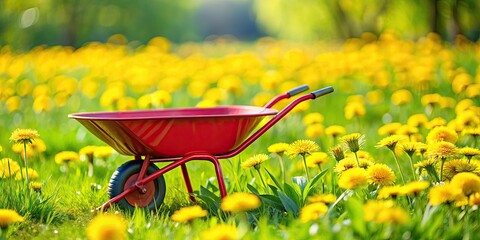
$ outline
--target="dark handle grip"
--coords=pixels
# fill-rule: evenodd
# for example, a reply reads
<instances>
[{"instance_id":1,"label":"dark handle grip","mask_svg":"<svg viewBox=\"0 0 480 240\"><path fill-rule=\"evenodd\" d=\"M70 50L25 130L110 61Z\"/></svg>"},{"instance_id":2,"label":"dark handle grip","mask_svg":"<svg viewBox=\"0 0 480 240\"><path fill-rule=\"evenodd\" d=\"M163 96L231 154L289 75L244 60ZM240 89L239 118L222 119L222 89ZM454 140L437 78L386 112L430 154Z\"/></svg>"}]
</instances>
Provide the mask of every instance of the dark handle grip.
<instances>
[{"instance_id":1,"label":"dark handle grip","mask_svg":"<svg viewBox=\"0 0 480 240\"><path fill-rule=\"evenodd\" d=\"M312 92L310 93L315 97L313 97L314 99L327 94L334 92L334 88L332 86L328 86L330 87L326 87Z\"/></svg>"},{"instance_id":2,"label":"dark handle grip","mask_svg":"<svg viewBox=\"0 0 480 240\"><path fill-rule=\"evenodd\" d=\"M286 92L289 96L290 97L291 97L300 93L308 90L309 88L310 87L306 84L299 86Z\"/></svg>"}]
</instances>

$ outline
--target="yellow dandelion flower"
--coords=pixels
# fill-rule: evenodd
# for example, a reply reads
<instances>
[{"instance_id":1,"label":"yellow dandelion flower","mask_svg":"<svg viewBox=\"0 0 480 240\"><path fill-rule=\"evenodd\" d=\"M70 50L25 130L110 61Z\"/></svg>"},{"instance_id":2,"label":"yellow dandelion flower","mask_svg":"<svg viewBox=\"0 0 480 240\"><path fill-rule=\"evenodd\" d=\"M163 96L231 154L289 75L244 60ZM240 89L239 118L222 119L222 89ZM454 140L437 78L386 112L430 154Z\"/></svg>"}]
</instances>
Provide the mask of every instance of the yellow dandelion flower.
<instances>
[{"instance_id":1,"label":"yellow dandelion flower","mask_svg":"<svg viewBox=\"0 0 480 240\"><path fill-rule=\"evenodd\" d=\"M41 153L46 151L46 145L44 141L42 139L38 138L30 144L30 146L31 150L35 153Z\"/></svg>"},{"instance_id":2,"label":"yellow dandelion flower","mask_svg":"<svg viewBox=\"0 0 480 240\"><path fill-rule=\"evenodd\" d=\"M197 218L199 218L207 216L207 211L203 209L199 206L195 205L196 206L184 207L176 211L172 214L171 219L176 222L180 222L184 223L189 222Z\"/></svg>"},{"instance_id":3,"label":"yellow dandelion flower","mask_svg":"<svg viewBox=\"0 0 480 240\"><path fill-rule=\"evenodd\" d=\"M75 162L79 161L79 156L77 152L69 151L64 151L57 153L55 156L55 162L58 164L67 164L71 162Z\"/></svg>"},{"instance_id":4,"label":"yellow dandelion flower","mask_svg":"<svg viewBox=\"0 0 480 240\"><path fill-rule=\"evenodd\" d=\"M5 101L5 105L7 108L9 112L14 112L20 110L21 104L21 98L18 96L13 96L11 97L10 97Z\"/></svg>"},{"instance_id":5,"label":"yellow dandelion flower","mask_svg":"<svg viewBox=\"0 0 480 240\"><path fill-rule=\"evenodd\" d=\"M313 123L315 124L311 124L306 127L305 134L307 138L314 138L318 137L322 135L324 131L324 129L323 125L318 123Z\"/></svg>"},{"instance_id":6,"label":"yellow dandelion flower","mask_svg":"<svg viewBox=\"0 0 480 240\"><path fill-rule=\"evenodd\" d=\"M368 92L366 95L367 102L371 105L375 105L381 103L384 99L384 92L378 89L377 90L373 90Z\"/></svg>"},{"instance_id":7,"label":"yellow dandelion flower","mask_svg":"<svg viewBox=\"0 0 480 240\"><path fill-rule=\"evenodd\" d=\"M337 162L337 163L335 166L334 171L340 174L341 174L347 170L352 168L356 168L358 167L356 161L353 157L347 157ZM359 160L360 168L366 169L370 166L374 164L375 163L371 161L366 159L360 158Z\"/></svg>"},{"instance_id":8,"label":"yellow dandelion flower","mask_svg":"<svg viewBox=\"0 0 480 240\"><path fill-rule=\"evenodd\" d=\"M0 228L3 229L14 223L24 222L24 218L18 214L15 210L5 209L0 209Z\"/></svg>"},{"instance_id":9,"label":"yellow dandelion flower","mask_svg":"<svg viewBox=\"0 0 480 240\"><path fill-rule=\"evenodd\" d=\"M455 202L455 206L457 207L461 207L469 205L469 197L463 195Z\"/></svg>"},{"instance_id":10,"label":"yellow dandelion flower","mask_svg":"<svg viewBox=\"0 0 480 240\"><path fill-rule=\"evenodd\" d=\"M94 156L98 158L104 159L112 155L114 151L112 147L108 146L96 146L94 152Z\"/></svg>"},{"instance_id":11,"label":"yellow dandelion flower","mask_svg":"<svg viewBox=\"0 0 480 240\"><path fill-rule=\"evenodd\" d=\"M270 145L267 150L271 153L281 153L285 152L288 148L289 144L285 143L276 143L271 145Z\"/></svg>"},{"instance_id":12,"label":"yellow dandelion flower","mask_svg":"<svg viewBox=\"0 0 480 240\"><path fill-rule=\"evenodd\" d=\"M424 114L414 114L409 117L407 121L407 125L409 125L415 127L419 127L423 126L427 123L429 122L428 117Z\"/></svg>"},{"instance_id":13,"label":"yellow dandelion flower","mask_svg":"<svg viewBox=\"0 0 480 240\"><path fill-rule=\"evenodd\" d=\"M477 173L480 169L478 165L474 162L469 162L468 160L462 159L454 159L447 161L444 165L443 174L444 180L449 180L459 173L464 172L468 172Z\"/></svg>"},{"instance_id":14,"label":"yellow dandelion flower","mask_svg":"<svg viewBox=\"0 0 480 240\"><path fill-rule=\"evenodd\" d=\"M473 148L469 147L463 147L458 150L459 153L463 155L469 159L473 158L471 157L479 156L480 154L480 149Z\"/></svg>"},{"instance_id":15,"label":"yellow dandelion flower","mask_svg":"<svg viewBox=\"0 0 480 240\"><path fill-rule=\"evenodd\" d=\"M471 100L473 99L464 99L457 102L457 103L455 107L455 112L457 115L468 110L471 110L473 106L474 107L475 107L475 103Z\"/></svg>"},{"instance_id":16,"label":"yellow dandelion flower","mask_svg":"<svg viewBox=\"0 0 480 240\"><path fill-rule=\"evenodd\" d=\"M4 158L0 160L0 178L8 178L15 175L20 169L20 165L17 162L10 158Z\"/></svg>"},{"instance_id":17,"label":"yellow dandelion flower","mask_svg":"<svg viewBox=\"0 0 480 240\"><path fill-rule=\"evenodd\" d=\"M252 105L257 106L265 106L274 96L268 93L264 93L262 92L255 95L252 100Z\"/></svg>"},{"instance_id":18,"label":"yellow dandelion flower","mask_svg":"<svg viewBox=\"0 0 480 240\"><path fill-rule=\"evenodd\" d=\"M418 146L417 142L406 142L401 144L401 149L411 157L417 150L417 146Z\"/></svg>"},{"instance_id":19,"label":"yellow dandelion flower","mask_svg":"<svg viewBox=\"0 0 480 240\"><path fill-rule=\"evenodd\" d=\"M414 182L410 182L401 187L400 192L403 195L410 195L419 196L420 192L426 189L430 186L430 183L427 181L412 181Z\"/></svg>"},{"instance_id":20,"label":"yellow dandelion flower","mask_svg":"<svg viewBox=\"0 0 480 240\"><path fill-rule=\"evenodd\" d=\"M406 89L401 89L394 92L393 93L391 97L391 100L394 105L403 105L407 104L411 101L413 97L410 91Z\"/></svg>"},{"instance_id":21,"label":"yellow dandelion flower","mask_svg":"<svg viewBox=\"0 0 480 240\"><path fill-rule=\"evenodd\" d=\"M448 97L442 97L440 100L440 107L443 108L452 108L454 107L456 103L455 99Z\"/></svg>"},{"instance_id":22,"label":"yellow dandelion flower","mask_svg":"<svg viewBox=\"0 0 480 240\"><path fill-rule=\"evenodd\" d=\"M415 127L408 125L402 125L400 128L399 127L395 133L395 134L402 135L411 136L417 134L419 131L417 127Z\"/></svg>"},{"instance_id":23,"label":"yellow dandelion flower","mask_svg":"<svg viewBox=\"0 0 480 240\"><path fill-rule=\"evenodd\" d=\"M457 148L453 143L449 142L442 141L440 142L435 142L428 144L427 149L427 155L429 158L438 159L445 159L449 157L451 157L457 154Z\"/></svg>"},{"instance_id":24,"label":"yellow dandelion flower","mask_svg":"<svg viewBox=\"0 0 480 240\"><path fill-rule=\"evenodd\" d=\"M424 155L426 153L428 145L427 147L427 144L420 142L415 143L418 145L416 146L417 150L421 153L419 154Z\"/></svg>"},{"instance_id":25,"label":"yellow dandelion flower","mask_svg":"<svg viewBox=\"0 0 480 240\"><path fill-rule=\"evenodd\" d=\"M356 163L355 159L351 158L345 158L341 160L337 162L337 163L335 166L334 171L340 174L349 169L351 169L357 167L357 163Z\"/></svg>"},{"instance_id":26,"label":"yellow dandelion flower","mask_svg":"<svg viewBox=\"0 0 480 240\"><path fill-rule=\"evenodd\" d=\"M371 162L374 162L374 160L370 153L369 152L362 150L360 150L356 153L358 158L361 159L367 160ZM352 153L348 153L347 152L346 157L350 157L354 158L356 156Z\"/></svg>"},{"instance_id":27,"label":"yellow dandelion flower","mask_svg":"<svg viewBox=\"0 0 480 240\"><path fill-rule=\"evenodd\" d=\"M308 140L297 140L290 144L286 152L285 153L292 158L294 158L300 155L304 156L310 154L315 151L319 149L319 146L314 141Z\"/></svg>"},{"instance_id":28,"label":"yellow dandelion flower","mask_svg":"<svg viewBox=\"0 0 480 240\"><path fill-rule=\"evenodd\" d=\"M205 99L201 101L196 104L196 107L203 108L207 108L216 107L218 105L217 102L209 99Z\"/></svg>"},{"instance_id":29,"label":"yellow dandelion flower","mask_svg":"<svg viewBox=\"0 0 480 240\"><path fill-rule=\"evenodd\" d=\"M92 158L94 154L97 147L98 146L86 146L82 148L79 151L79 155L84 156L92 156Z\"/></svg>"},{"instance_id":30,"label":"yellow dandelion flower","mask_svg":"<svg viewBox=\"0 0 480 240\"><path fill-rule=\"evenodd\" d=\"M27 145L13 144L11 150L12 148L12 151L18 154L19 154L22 159L25 159L24 148L25 146L26 148L26 156L27 158L31 157L35 155L35 153L31 146L33 144Z\"/></svg>"},{"instance_id":31,"label":"yellow dandelion flower","mask_svg":"<svg viewBox=\"0 0 480 240\"><path fill-rule=\"evenodd\" d=\"M30 184L30 188L35 191L37 192L41 192L43 185L43 183L39 182L31 182Z\"/></svg>"},{"instance_id":32,"label":"yellow dandelion flower","mask_svg":"<svg viewBox=\"0 0 480 240\"><path fill-rule=\"evenodd\" d=\"M466 97L474 99L480 97L480 83L477 83L469 85L465 92L465 95Z\"/></svg>"},{"instance_id":33,"label":"yellow dandelion flower","mask_svg":"<svg viewBox=\"0 0 480 240\"><path fill-rule=\"evenodd\" d=\"M327 212L328 208L325 203L319 202L314 202L316 203L312 203L305 206L301 209L299 218L304 223L317 220L321 217Z\"/></svg>"},{"instance_id":34,"label":"yellow dandelion flower","mask_svg":"<svg viewBox=\"0 0 480 240\"><path fill-rule=\"evenodd\" d=\"M434 186L429 190L428 197L429 201L432 206L435 206L444 203L450 204L458 200L462 197L462 189L455 187L451 186L447 183L444 185L438 185Z\"/></svg>"},{"instance_id":35,"label":"yellow dandelion flower","mask_svg":"<svg viewBox=\"0 0 480 240\"><path fill-rule=\"evenodd\" d=\"M207 90L206 91L203 96L203 99L208 100L210 100L214 102L219 102L225 99L228 94L226 93L228 92L223 89L217 88L211 88Z\"/></svg>"},{"instance_id":36,"label":"yellow dandelion flower","mask_svg":"<svg viewBox=\"0 0 480 240\"><path fill-rule=\"evenodd\" d=\"M480 136L480 127L475 127L477 128L468 128L463 130L462 133L464 135L469 135L473 137L477 137Z\"/></svg>"},{"instance_id":37,"label":"yellow dandelion flower","mask_svg":"<svg viewBox=\"0 0 480 240\"><path fill-rule=\"evenodd\" d=\"M324 119L323 115L319 113L315 112L314 113L310 113L306 115L305 116L303 119L303 123L306 125L314 124L318 123L322 123Z\"/></svg>"},{"instance_id":38,"label":"yellow dandelion flower","mask_svg":"<svg viewBox=\"0 0 480 240\"><path fill-rule=\"evenodd\" d=\"M434 93L436 94L426 94L421 97L421 102L423 106L429 105L433 106L440 105L441 100L442 96L440 94Z\"/></svg>"},{"instance_id":39,"label":"yellow dandelion flower","mask_svg":"<svg viewBox=\"0 0 480 240\"><path fill-rule=\"evenodd\" d=\"M452 89L456 94L463 92L472 82L472 78L469 74L462 71L453 77L452 84Z\"/></svg>"},{"instance_id":40,"label":"yellow dandelion flower","mask_svg":"<svg viewBox=\"0 0 480 240\"><path fill-rule=\"evenodd\" d=\"M378 134L382 136L383 135L391 135L395 134L398 129L402 126L402 124L397 122L391 122L393 123L388 123L382 126L377 130Z\"/></svg>"},{"instance_id":41,"label":"yellow dandelion flower","mask_svg":"<svg viewBox=\"0 0 480 240\"><path fill-rule=\"evenodd\" d=\"M241 167L244 168L246 168L253 167L257 169L263 162L269 159L268 155L264 154L257 154L253 156L241 163Z\"/></svg>"},{"instance_id":42,"label":"yellow dandelion flower","mask_svg":"<svg viewBox=\"0 0 480 240\"><path fill-rule=\"evenodd\" d=\"M365 186L368 184L368 176L364 168L352 168L347 170L341 174L338 180L338 185L340 188L347 189L352 189L360 187Z\"/></svg>"},{"instance_id":43,"label":"yellow dandelion flower","mask_svg":"<svg viewBox=\"0 0 480 240\"><path fill-rule=\"evenodd\" d=\"M438 118L435 118L426 123L425 126L428 129L432 129L436 127L444 126L447 122L446 120L440 117L436 117Z\"/></svg>"},{"instance_id":44,"label":"yellow dandelion flower","mask_svg":"<svg viewBox=\"0 0 480 240\"><path fill-rule=\"evenodd\" d=\"M121 98L124 97L124 89L121 87L111 87L106 89L101 96L100 101L100 105L104 107L109 107L113 105Z\"/></svg>"},{"instance_id":45,"label":"yellow dandelion flower","mask_svg":"<svg viewBox=\"0 0 480 240\"><path fill-rule=\"evenodd\" d=\"M391 168L384 164L380 164L378 163L368 167L366 171L368 176L369 183L376 185L384 186L385 185L391 185L395 182L396 178L395 174L394 173Z\"/></svg>"},{"instance_id":46,"label":"yellow dandelion flower","mask_svg":"<svg viewBox=\"0 0 480 240\"><path fill-rule=\"evenodd\" d=\"M166 105L170 104L172 100L170 93L166 91L162 90L158 90L150 94L151 98L152 104L154 107L163 107Z\"/></svg>"},{"instance_id":47,"label":"yellow dandelion flower","mask_svg":"<svg viewBox=\"0 0 480 240\"><path fill-rule=\"evenodd\" d=\"M402 187L398 185L394 185L392 186L383 186L378 192L377 198L380 199L392 198L396 198L397 196L402 195Z\"/></svg>"},{"instance_id":48,"label":"yellow dandelion flower","mask_svg":"<svg viewBox=\"0 0 480 240\"><path fill-rule=\"evenodd\" d=\"M325 130L325 134L334 138L339 137L337 136L344 135L346 133L346 129L342 126L338 125L334 125L327 127Z\"/></svg>"},{"instance_id":49,"label":"yellow dandelion flower","mask_svg":"<svg viewBox=\"0 0 480 240\"><path fill-rule=\"evenodd\" d=\"M346 145L351 152L356 152L360 150L360 146L364 143L364 135L363 135L359 133L352 133L341 137L340 140L342 142Z\"/></svg>"},{"instance_id":50,"label":"yellow dandelion flower","mask_svg":"<svg viewBox=\"0 0 480 240\"><path fill-rule=\"evenodd\" d=\"M366 113L366 109L364 103L358 102L354 101L356 102L351 102L347 103L344 109L345 118L347 119L351 119L355 117L361 117L365 115Z\"/></svg>"},{"instance_id":51,"label":"yellow dandelion flower","mask_svg":"<svg viewBox=\"0 0 480 240\"><path fill-rule=\"evenodd\" d=\"M461 189L464 195L468 197L469 196L474 193L480 192L480 177L473 173L467 172L463 172L455 175L452 179L450 183L452 187Z\"/></svg>"},{"instance_id":52,"label":"yellow dandelion flower","mask_svg":"<svg viewBox=\"0 0 480 240\"><path fill-rule=\"evenodd\" d=\"M429 143L440 141L444 141L449 142L454 144L458 141L458 136L456 132L448 127L443 126L439 126L432 129L428 134L426 139L428 144Z\"/></svg>"},{"instance_id":53,"label":"yellow dandelion flower","mask_svg":"<svg viewBox=\"0 0 480 240\"><path fill-rule=\"evenodd\" d=\"M328 161L328 156L326 153L322 152L315 152L306 158L307 164L308 166L313 167L326 162Z\"/></svg>"},{"instance_id":54,"label":"yellow dandelion flower","mask_svg":"<svg viewBox=\"0 0 480 240\"><path fill-rule=\"evenodd\" d=\"M377 147L386 147L392 151L394 151L397 144L400 142L406 141L407 139L405 136L401 135L393 135L386 137L381 140L377 143Z\"/></svg>"},{"instance_id":55,"label":"yellow dandelion flower","mask_svg":"<svg viewBox=\"0 0 480 240\"><path fill-rule=\"evenodd\" d=\"M130 110L136 109L135 108L135 104L136 100L134 98L130 97L121 97L116 103L117 109L121 111Z\"/></svg>"},{"instance_id":56,"label":"yellow dandelion flower","mask_svg":"<svg viewBox=\"0 0 480 240\"><path fill-rule=\"evenodd\" d=\"M367 221L376 221L377 218L380 212L387 210L385 209L393 208L395 203L391 200L380 200L382 201L376 200L368 200L363 206L362 208L364 213L364 219Z\"/></svg>"},{"instance_id":57,"label":"yellow dandelion flower","mask_svg":"<svg viewBox=\"0 0 480 240\"><path fill-rule=\"evenodd\" d=\"M32 143L33 140L40 137L40 136L36 130L30 129L15 129L9 139L17 144L28 144Z\"/></svg>"},{"instance_id":58,"label":"yellow dandelion flower","mask_svg":"<svg viewBox=\"0 0 480 240\"><path fill-rule=\"evenodd\" d=\"M243 212L252 210L258 208L261 204L259 197L254 194L248 193L236 192L223 198L221 202L221 208L223 211L232 212Z\"/></svg>"},{"instance_id":59,"label":"yellow dandelion flower","mask_svg":"<svg viewBox=\"0 0 480 240\"><path fill-rule=\"evenodd\" d=\"M310 103L309 101L305 101L300 103L297 106L291 110L292 115L294 113L300 113L305 111L309 109L310 107Z\"/></svg>"},{"instance_id":60,"label":"yellow dandelion flower","mask_svg":"<svg viewBox=\"0 0 480 240\"><path fill-rule=\"evenodd\" d=\"M459 128L463 129L466 128L474 127L480 124L480 118L479 114L475 113L477 112L473 110L466 110L463 112L457 113L457 118L456 116L455 120Z\"/></svg>"},{"instance_id":61,"label":"yellow dandelion flower","mask_svg":"<svg viewBox=\"0 0 480 240\"><path fill-rule=\"evenodd\" d=\"M310 203L321 202L325 204L334 203L337 199L335 195L331 194L315 194L315 195L308 197L307 200Z\"/></svg>"},{"instance_id":62,"label":"yellow dandelion flower","mask_svg":"<svg viewBox=\"0 0 480 240\"><path fill-rule=\"evenodd\" d=\"M239 239L237 229L236 227L232 225L222 224L218 224L213 227L202 232L201 235L201 239L210 240L234 240Z\"/></svg>"},{"instance_id":63,"label":"yellow dandelion flower","mask_svg":"<svg viewBox=\"0 0 480 240\"><path fill-rule=\"evenodd\" d=\"M470 195L469 200L469 205L472 206L479 206L480 204L480 193L472 193L474 194Z\"/></svg>"},{"instance_id":64,"label":"yellow dandelion flower","mask_svg":"<svg viewBox=\"0 0 480 240\"><path fill-rule=\"evenodd\" d=\"M435 159L432 158L424 160L418 162L413 166L416 168L420 168L435 167L438 163L439 162Z\"/></svg>"},{"instance_id":65,"label":"yellow dandelion flower","mask_svg":"<svg viewBox=\"0 0 480 240\"><path fill-rule=\"evenodd\" d=\"M149 109L153 108L153 106L151 94L141 95L137 100L137 104L140 109Z\"/></svg>"},{"instance_id":66,"label":"yellow dandelion flower","mask_svg":"<svg viewBox=\"0 0 480 240\"><path fill-rule=\"evenodd\" d=\"M39 175L37 171L31 168L28 168L28 176L29 180L34 180L39 178ZM25 178L27 172L25 168L21 168L23 169L21 171L17 171L15 175L15 180L21 180Z\"/></svg>"},{"instance_id":67,"label":"yellow dandelion flower","mask_svg":"<svg viewBox=\"0 0 480 240\"><path fill-rule=\"evenodd\" d=\"M113 239L120 240L128 239L127 230L128 226L126 221L119 215L113 214L100 214L95 217L88 225L86 230L87 234L87 238L90 240L109 240Z\"/></svg>"},{"instance_id":68,"label":"yellow dandelion flower","mask_svg":"<svg viewBox=\"0 0 480 240\"><path fill-rule=\"evenodd\" d=\"M52 99L48 96L44 95L40 95L40 96L34 98L33 107L32 105L33 110L37 113L46 112L50 111L53 107Z\"/></svg>"},{"instance_id":69,"label":"yellow dandelion flower","mask_svg":"<svg viewBox=\"0 0 480 240\"><path fill-rule=\"evenodd\" d=\"M380 224L385 223L401 224L405 224L409 222L410 219L408 214L403 208L399 207L392 207L394 208L390 208L384 209L385 210L379 212L375 221L375 222Z\"/></svg>"}]
</instances>

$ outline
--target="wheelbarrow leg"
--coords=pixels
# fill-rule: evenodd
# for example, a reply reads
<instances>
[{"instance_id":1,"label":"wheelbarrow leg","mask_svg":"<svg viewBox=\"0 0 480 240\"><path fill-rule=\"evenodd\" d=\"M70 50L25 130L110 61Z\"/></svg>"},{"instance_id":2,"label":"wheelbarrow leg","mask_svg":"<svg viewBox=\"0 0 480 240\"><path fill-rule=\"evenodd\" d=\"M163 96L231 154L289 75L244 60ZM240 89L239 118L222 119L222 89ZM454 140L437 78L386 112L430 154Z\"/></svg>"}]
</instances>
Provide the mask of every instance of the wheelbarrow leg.
<instances>
[{"instance_id":1,"label":"wheelbarrow leg","mask_svg":"<svg viewBox=\"0 0 480 240\"><path fill-rule=\"evenodd\" d=\"M227 193L225 184L221 168L221 166L217 158L213 156L211 156L208 160L214 164L219 187L221 198L223 198L227 196Z\"/></svg>"},{"instance_id":2,"label":"wheelbarrow leg","mask_svg":"<svg viewBox=\"0 0 480 240\"><path fill-rule=\"evenodd\" d=\"M181 164L181 168L183 176L187 190L189 195L189 199L193 202L195 202L196 201L193 194L193 190L186 166L186 164Z\"/></svg>"}]
</instances>

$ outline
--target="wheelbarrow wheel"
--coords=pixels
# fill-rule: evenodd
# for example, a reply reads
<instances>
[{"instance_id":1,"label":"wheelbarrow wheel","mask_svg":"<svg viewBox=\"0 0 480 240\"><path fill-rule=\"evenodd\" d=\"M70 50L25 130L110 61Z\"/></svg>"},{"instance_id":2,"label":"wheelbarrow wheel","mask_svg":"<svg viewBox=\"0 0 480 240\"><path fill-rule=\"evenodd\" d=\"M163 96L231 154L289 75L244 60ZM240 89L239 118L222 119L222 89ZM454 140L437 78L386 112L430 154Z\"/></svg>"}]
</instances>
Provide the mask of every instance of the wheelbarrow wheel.
<instances>
[{"instance_id":1,"label":"wheelbarrow wheel","mask_svg":"<svg viewBox=\"0 0 480 240\"><path fill-rule=\"evenodd\" d=\"M166 190L165 180L163 174L161 176L145 184L146 193L143 193L138 190L135 190L116 203L117 206L123 210L132 211L137 207L149 210L157 210L163 202L165 196ZM134 186L140 172L144 160L132 160L121 165L113 174L110 180L108 192L110 199L120 194L132 186ZM147 169L146 175L149 175L159 170L159 168L151 162Z\"/></svg>"}]
</instances>

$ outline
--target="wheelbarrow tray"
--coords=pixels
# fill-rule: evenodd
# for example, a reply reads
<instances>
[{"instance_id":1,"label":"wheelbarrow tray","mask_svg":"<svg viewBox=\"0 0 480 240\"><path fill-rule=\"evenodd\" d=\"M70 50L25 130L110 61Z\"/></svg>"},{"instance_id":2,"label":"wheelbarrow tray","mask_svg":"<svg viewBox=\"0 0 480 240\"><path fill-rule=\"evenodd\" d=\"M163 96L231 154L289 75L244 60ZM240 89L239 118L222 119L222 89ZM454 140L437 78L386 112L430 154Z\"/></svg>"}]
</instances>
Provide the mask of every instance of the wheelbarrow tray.
<instances>
[{"instance_id":1,"label":"wheelbarrow tray","mask_svg":"<svg viewBox=\"0 0 480 240\"><path fill-rule=\"evenodd\" d=\"M240 145L250 134L265 116L278 114L276 110L268 108L249 106L223 106L211 108L180 108L153 110L119 111L82 113L70 114L69 117L77 120L93 134L112 147L121 154L132 156L143 156L147 155L163 157L181 157L191 154L205 154L218 155L228 153Z\"/></svg>"}]
</instances>

